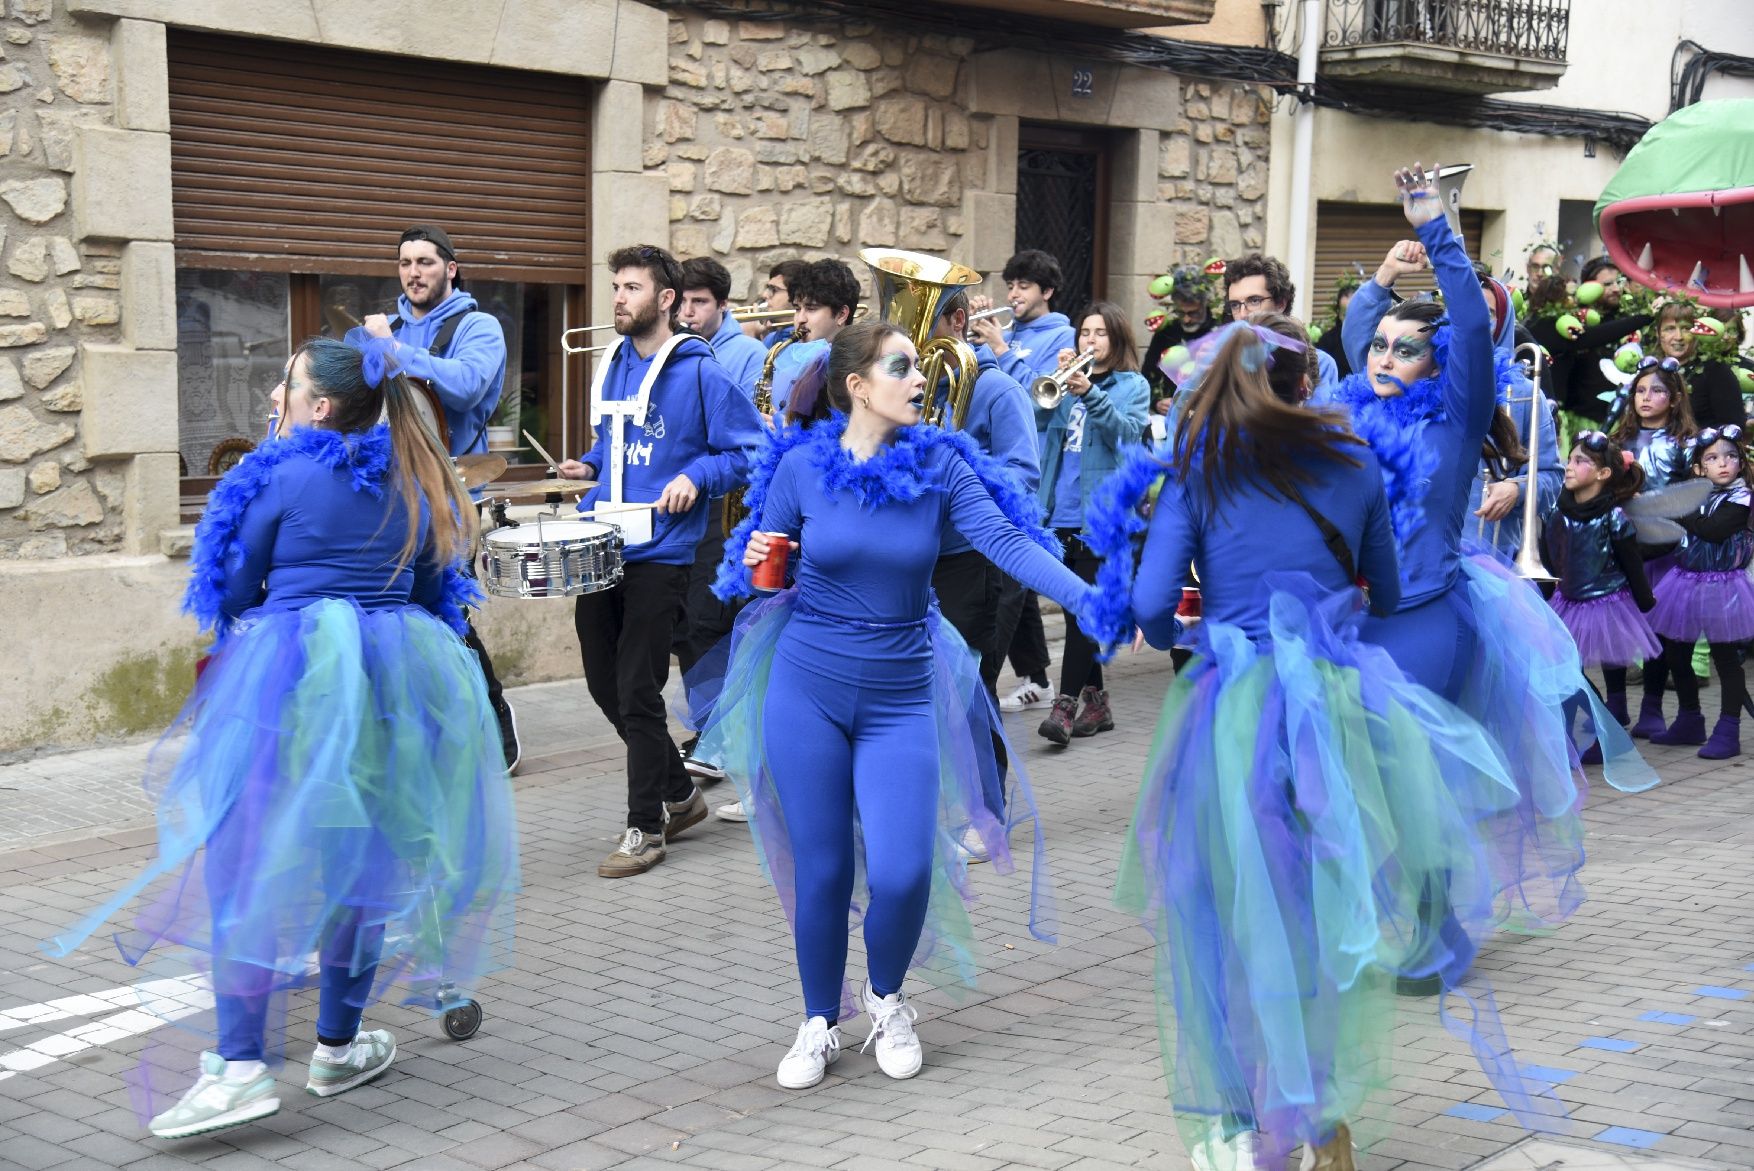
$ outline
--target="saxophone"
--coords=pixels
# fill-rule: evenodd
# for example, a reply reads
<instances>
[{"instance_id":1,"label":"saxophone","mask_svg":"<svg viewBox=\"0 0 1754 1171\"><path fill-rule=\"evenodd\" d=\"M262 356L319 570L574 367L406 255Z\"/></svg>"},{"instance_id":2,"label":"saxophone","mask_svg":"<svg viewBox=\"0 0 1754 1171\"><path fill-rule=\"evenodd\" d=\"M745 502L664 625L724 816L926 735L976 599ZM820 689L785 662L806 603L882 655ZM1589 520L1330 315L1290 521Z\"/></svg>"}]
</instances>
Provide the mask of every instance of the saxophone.
<instances>
[{"instance_id":1,"label":"saxophone","mask_svg":"<svg viewBox=\"0 0 1754 1171\"><path fill-rule=\"evenodd\" d=\"M778 357L781 351L798 341L807 340L806 336L796 332L793 337L771 347L753 389L754 404L759 413L772 425L771 415L773 409L771 389ZM727 492L722 500L721 519L722 532L727 538L749 513L745 503L746 485L739 485Z\"/></svg>"}]
</instances>

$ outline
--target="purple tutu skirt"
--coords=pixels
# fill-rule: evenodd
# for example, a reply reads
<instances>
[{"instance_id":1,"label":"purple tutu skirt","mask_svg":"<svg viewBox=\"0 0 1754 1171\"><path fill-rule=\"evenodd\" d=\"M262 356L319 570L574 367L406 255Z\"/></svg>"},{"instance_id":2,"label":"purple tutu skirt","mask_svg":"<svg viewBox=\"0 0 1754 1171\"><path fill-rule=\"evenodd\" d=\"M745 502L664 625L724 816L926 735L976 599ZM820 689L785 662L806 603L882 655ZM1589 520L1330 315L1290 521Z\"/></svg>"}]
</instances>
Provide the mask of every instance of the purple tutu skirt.
<instances>
[{"instance_id":1,"label":"purple tutu skirt","mask_svg":"<svg viewBox=\"0 0 1754 1171\"><path fill-rule=\"evenodd\" d=\"M1579 602L1556 593L1551 603L1576 642L1582 663L1586 666L1629 666L1661 656L1661 645L1645 615L1638 610L1629 590L1624 588L1610 595Z\"/></svg>"},{"instance_id":2,"label":"purple tutu skirt","mask_svg":"<svg viewBox=\"0 0 1754 1171\"><path fill-rule=\"evenodd\" d=\"M1668 573L1655 589L1656 605L1648 616L1649 624L1658 635L1680 642L1693 643L1702 637L1711 643L1736 643L1754 639L1754 584L1746 570L1699 572L1677 568Z\"/></svg>"}]
</instances>

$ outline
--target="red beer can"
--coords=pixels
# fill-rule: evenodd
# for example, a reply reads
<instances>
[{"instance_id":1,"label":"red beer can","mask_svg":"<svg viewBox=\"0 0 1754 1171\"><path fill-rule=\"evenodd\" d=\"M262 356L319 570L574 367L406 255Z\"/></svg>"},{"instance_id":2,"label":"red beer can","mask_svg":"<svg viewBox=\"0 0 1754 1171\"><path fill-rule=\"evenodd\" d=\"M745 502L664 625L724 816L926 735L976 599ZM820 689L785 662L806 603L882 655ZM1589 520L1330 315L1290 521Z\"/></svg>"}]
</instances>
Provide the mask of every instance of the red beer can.
<instances>
[{"instance_id":1,"label":"red beer can","mask_svg":"<svg viewBox=\"0 0 1754 1171\"><path fill-rule=\"evenodd\" d=\"M776 592L785 588L787 567L790 549L790 539L785 533L763 533L769 540L768 552L764 560L752 569L752 584L757 591Z\"/></svg>"},{"instance_id":2,"label":"red beer can","mask_svg":"<svg viewBox=\"0 0 1754 1171\"><path fill-rule=\"evenodd\" d=\"M1176 612L1178 618L1199 618L1202 613L1202 601L1200 591L1197 587L1183 587L1182 596Z\"/></svg>"}]
</instances>

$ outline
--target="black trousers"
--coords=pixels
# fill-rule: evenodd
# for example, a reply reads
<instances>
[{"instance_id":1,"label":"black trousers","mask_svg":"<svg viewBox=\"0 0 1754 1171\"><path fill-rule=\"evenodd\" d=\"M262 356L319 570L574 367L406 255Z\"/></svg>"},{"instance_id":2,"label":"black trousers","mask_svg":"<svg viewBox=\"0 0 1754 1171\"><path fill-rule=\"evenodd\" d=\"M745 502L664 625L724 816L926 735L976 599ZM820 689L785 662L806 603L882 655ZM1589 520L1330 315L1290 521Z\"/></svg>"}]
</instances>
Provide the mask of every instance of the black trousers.
<instances>
[{"instance_id":1,"label":"black trousers","mask_svg":"<svg viewBox=\"0 0 1754 1171\"><path fill-rule=\"evenodd\" d=\"M944 616L981 660L981 676L990 694L994 694L997 676L995 656L1000 573L982 554L974 549L938 558L931 582ZM986 667L990 661L996 667L990 678Z\"/></svg>"},{"instance_id":2,"label":"black trousers","mask_svg":"<svg viewBox=\"0 0 1754 1171\"><path fill-rule=\"evenodd\" d=\"M502 686L496 675L490 656L473 625L472 620L466 619L465 643L476 657L484 678L488 700L492 709L497 715L503 711L505 704Z\"/></svg>"},{"instance_id":3,"label":"black trousers","mask_svg":"<svg viewBox=\"0 0 1754 1171\"><path fill-rule=\"evenodd\" d=\"M996 679L1007 657L1016 676L1033 679L1038 676L1045 680L1050 661L1037 596L1007 575L1001 573L995 636L995 651L990 663L983 662L983 674Z\"/></svg>"},{"instance_id":4,"label":"black trousers","mask_svg":"<svg viewBox=\"0 0 1754 1171\"><path fill-rule=\"evenodd\" d=\"M662 691L667 681L672 640L683 613L690 566L641 562L626 565L622 583L611 589L578 597L574 612L588 692L627 745L628 826L655 835L663 829L663 803L686 800L694 789L669 730Z\"/></svg>"},{"instance_id":5,"label":"black trousers","mask_svg":"<svg viewBox=\"0 0 1754 1171\"><path fill-rule=\"evenodd\" d=\"M1073 614L1069 610L1065 614L1065 637L1059 693L1077 698L1086 685L1101 689L1104 685L1101 665L1097 658L1098 647L1079 627ZM1076 530L1062 529L1056 532L1064 547L1063 563L1085 582L1094 583L1100 560L1082 541Z\"/></svg>"},{"instance_id":6,"label":"black trousers","mask_svg":"<svg viewBox=\"0 0 1754 1171\"><path fill-rule=\"evenodd\" d=\"M693 565L689 567L683 618L677 628L671 644L684 675L714 646L731 632L740 606L721 602L710 592L724 553L722 498L715 498L707 502L708 524L706 532L697 548Z\"/></svg>"}]
</instances>

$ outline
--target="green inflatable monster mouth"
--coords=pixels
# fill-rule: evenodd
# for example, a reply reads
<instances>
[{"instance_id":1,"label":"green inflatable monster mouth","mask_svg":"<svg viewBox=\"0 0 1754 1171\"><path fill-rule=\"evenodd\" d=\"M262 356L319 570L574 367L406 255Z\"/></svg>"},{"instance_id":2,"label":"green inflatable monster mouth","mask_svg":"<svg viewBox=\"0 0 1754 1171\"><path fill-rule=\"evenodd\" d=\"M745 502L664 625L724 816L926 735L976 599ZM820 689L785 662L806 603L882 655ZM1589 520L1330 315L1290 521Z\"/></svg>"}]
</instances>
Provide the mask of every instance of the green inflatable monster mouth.
<instances>
[{"instance_id":1,"label":"green inflatable monster mouth","mask_svg":"<svg viewBox=\"0 0 1754 1171\"><path fill-rule=\"evenodd\" d=\"M1678 111L1652 128L1630 153L1594 207L1598 230L1611 259L1629 279L1658 290L1682 289L1712 308L1754 307L1754 110L1754 100L1705 101Z\"/></svg>"}]
</instances>

